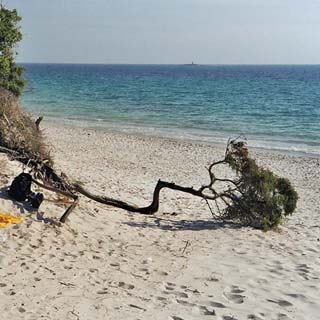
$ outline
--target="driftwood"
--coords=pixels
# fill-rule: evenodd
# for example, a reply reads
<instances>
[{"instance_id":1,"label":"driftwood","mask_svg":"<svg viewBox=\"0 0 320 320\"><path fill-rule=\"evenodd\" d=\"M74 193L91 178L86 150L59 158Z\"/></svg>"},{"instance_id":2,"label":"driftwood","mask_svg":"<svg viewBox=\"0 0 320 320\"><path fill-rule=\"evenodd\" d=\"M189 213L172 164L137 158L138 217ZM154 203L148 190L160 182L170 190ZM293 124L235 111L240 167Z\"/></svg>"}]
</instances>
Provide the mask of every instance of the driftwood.
<instances>
[{"instance_id":1,"label":"driftwood","mask_svg":"<svg viewBox=\"0 0 320 320\"><path fill-rule=\"evenodd\" d=\"M191 187L184 187L171 182L161 181L163 180L158 180L153 193L153 198L152 202L149 206L145 207L138 207L129 203L104 196L99 195L95 195L91 193L78 184L73 184L74 190L91 199L97 202L108 205L123 209L135 213L139 213L148 215L156 213L159 209L160 199L160 191L165 188L190 194L201 198L207 200L217 200L219 197L228 196L227 194L218 194L218 193L214 196L210 196L205 194L203 189L201 188L197 190Z\"/></svg>"}]
</instances>

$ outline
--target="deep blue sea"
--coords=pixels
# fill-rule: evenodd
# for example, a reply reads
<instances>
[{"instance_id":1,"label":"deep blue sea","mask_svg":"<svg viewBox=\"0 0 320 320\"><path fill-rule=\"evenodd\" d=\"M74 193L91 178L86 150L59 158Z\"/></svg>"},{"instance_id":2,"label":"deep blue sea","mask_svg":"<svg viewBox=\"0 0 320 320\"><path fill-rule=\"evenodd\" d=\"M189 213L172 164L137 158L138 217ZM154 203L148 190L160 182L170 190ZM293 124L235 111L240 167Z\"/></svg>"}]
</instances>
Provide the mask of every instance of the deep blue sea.
<instances>
[{"instance_id":1,"label":"deep blue sea","mask_svg":"<svg viewBox=\"0 0 320 320\"><path fill-rule=\"evenodd\" d=\"M24 64L26 78L28 82L23 98L23 105L36 116L43 115L47 118L93 127L113 129L121 131L187 139L209 143L226 142L227 138L245 135L251 146L320 155L320 66L278 66L195 65L85 65L48 64Z\"/></svg>"}]
</instances>

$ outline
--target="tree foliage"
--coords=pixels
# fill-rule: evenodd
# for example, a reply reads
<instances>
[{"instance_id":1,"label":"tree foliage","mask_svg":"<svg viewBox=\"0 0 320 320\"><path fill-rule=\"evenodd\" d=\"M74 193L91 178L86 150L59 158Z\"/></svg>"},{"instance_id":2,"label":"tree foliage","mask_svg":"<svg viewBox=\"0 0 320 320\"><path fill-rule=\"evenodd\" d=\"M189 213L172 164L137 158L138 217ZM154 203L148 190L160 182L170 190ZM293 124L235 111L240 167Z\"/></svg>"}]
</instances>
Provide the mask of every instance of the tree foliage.
<instances>
[{"instance_id":1,"label":"tree foliage","mask_svg":"<svg viewBox=\"0 0 320 320\"><path fill-rule=\"evenodd\" d=\"M276 176L272 171L258 166L255 160L249 157L247 148L244 142L231 142L228 147L225 160L228 165L237 173L238 178L233 181L234 189L228 192L226 197L224 197L227 205L223 213L223 218L266 230L273 229L277 227L283 220L287 216L292 214L296 208L298 195L288 179Z\"/></svg>"},{"instance_id":2,"label":"tree foliage","mask_svg":"<svg viewBox=\"0 0 320 320\"><path fill-rule=\"evenodd\" d=\"M21 93L25 83L24 79L22 78L23 68L16 64L15 60L16 54L15 48L17 44L22 38L22 34L20 30L19 22L21 21L21 17L20 17L15 9L11 10L7 9L0 3L0 87L8 90L14 94L14 95L19 96Z\"/></svg>"}]
</instances>

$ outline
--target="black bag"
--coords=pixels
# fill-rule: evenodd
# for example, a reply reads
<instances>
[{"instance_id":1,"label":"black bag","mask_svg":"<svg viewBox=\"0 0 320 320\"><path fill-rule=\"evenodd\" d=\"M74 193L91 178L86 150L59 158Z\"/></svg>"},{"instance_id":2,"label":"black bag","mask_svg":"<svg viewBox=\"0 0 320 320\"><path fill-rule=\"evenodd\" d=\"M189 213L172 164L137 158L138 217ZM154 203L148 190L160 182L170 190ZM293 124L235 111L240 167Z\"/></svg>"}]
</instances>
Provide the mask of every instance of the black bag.
<instances>
[{"instance_id":1,"label":"black bag","mask_svg":"<svg viewBox=\"0 0 320 320\"><path fill-rule=\"evenodd\" d=\"M25 201L25 200L29 201L29 202L33 208L38 209L44 199L43 194L39 193L35 194L35 193L31 191L31 187L32 179L31 175L26 173L22 173L14 179L10 187L9 192L9 196L18 201Z\"/></svg>"},{"instance_id":2,"label":"black bag","mask_svg":"<svg viewBox=\"0 0 320 320\"><path fill-rule=\"evenodd\" d=\"M38 209L43 201L44 199L44 198L43 194L39 193L36 194L33 192L32 191L30 195L28 195L27 199L31 204L32 207L36 209Z\"/></svg>"},{"instance_id":3,"label":"black bag","mask_svg":"<svg viewBox=\"0 0 320 320\"><path fill-rule=\"evenodd\" d=\"M28 196L31 192L31 186L32 178L30 174L24 173L22 173L14 179L10 187L9 192L10 197L18 201L25 201Z\"/></svg>"}]
</instances>

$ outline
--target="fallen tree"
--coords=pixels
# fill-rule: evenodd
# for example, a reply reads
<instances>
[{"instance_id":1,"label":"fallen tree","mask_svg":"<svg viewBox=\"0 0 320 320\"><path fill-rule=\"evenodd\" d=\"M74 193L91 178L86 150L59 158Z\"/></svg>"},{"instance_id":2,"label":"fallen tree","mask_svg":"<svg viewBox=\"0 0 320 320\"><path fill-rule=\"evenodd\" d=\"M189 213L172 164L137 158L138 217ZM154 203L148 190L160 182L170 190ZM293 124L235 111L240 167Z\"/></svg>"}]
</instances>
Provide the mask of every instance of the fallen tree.
<instances>
[{"instance_id":1,"label":"fallen tree","mask_svg":"<svg viewBox=\"0 0 320 320\"><path fill-rule=\"evenodd\" d=\"M72 184L73 190L95 201L120 208L131 212L135 212L143 214L154 214L159 210L160 198L160 191L165 188L190 194L197 197L204 199L207 203L214 220L231 221L265 230L274 229L282 222L285 217L292 214L296 207L298 196L296 192L288 179L278 177L269 170L259 167L254 159L250 158L246 144L242 141L234 140L230 140L227 145L224 158L220 161L214 162L209 166L208 171L210 180L208 184L204 185L197 189L190 187L181 186L174 183L159 180L156 185L153 194L153 199L150 205L146 207L136 207L125 202L103 196L93 195L78 184ZM218 178L214 170L216 167L222 165L231 168L235 173L235 177L231 178ZM225 188L218 188L223 191L216 190L216 183L223 183ZM217 212L213 212L210 202L214 202Z\"/></svg>"}]
</instances>

